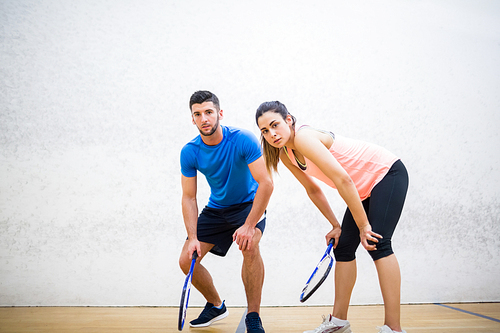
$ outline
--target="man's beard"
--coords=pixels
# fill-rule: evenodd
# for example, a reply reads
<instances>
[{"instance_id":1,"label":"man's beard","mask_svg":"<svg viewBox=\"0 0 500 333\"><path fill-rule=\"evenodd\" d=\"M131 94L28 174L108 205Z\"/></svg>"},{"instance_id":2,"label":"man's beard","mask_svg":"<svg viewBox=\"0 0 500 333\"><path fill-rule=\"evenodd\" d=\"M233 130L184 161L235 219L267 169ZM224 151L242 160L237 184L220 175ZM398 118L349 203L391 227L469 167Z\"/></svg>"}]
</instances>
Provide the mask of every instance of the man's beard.
<instances>
[{"instance_id":1,"label":"man's beard","mask_svg":"<svg viewBox=\"0 0 500 333\"><path fill-rule=\"evenodd\" d=\"M200 134L204 136L211 136L217 129L219 125L219 117L217 117L217 121L215 125L213 126L211 131L208 133L204 133L200 128L199 130Z\"/></svg>"}]
</instances>

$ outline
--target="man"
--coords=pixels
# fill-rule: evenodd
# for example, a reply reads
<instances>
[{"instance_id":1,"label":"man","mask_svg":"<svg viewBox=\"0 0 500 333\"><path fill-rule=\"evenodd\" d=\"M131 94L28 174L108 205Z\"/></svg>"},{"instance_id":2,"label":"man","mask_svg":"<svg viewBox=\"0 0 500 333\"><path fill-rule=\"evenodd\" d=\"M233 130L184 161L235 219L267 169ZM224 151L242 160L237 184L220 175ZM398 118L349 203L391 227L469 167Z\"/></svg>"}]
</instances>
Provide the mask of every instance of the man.
<instances>
[{"instance_id":1,"label":"man","mask_svg":"<svg viewBox=\"0 0 500 333\"><path fill-rule=\"evenodd\" d=\"M204 327L227 316L228 312L215 287L211 276L200 260L209 252L224 257L234 240L243 254L242 277L248 304L248 313L245 320L248 333L264 333L259 313L264 275L264 267L259 248L259 242L265 227L265 210L273 190L272 180L266 169L258 140L251 132L241 129L220 125L219 122L223 117L218 98L210 91L197 91L190 97L190 106L193 124L197 125L200 135L185 145L181 152L182 192L182 209L184 221L188 236L179 259L180 267L186 275L189 271L192 254L196 251L199 257L197 261L192 279L193 286L202 293L208 303L198 318L190 322L190 327ZM208 203L198 217L197 192L197 171L204 174L210 186L211 192Z\"/></svg>"}]
</instances>

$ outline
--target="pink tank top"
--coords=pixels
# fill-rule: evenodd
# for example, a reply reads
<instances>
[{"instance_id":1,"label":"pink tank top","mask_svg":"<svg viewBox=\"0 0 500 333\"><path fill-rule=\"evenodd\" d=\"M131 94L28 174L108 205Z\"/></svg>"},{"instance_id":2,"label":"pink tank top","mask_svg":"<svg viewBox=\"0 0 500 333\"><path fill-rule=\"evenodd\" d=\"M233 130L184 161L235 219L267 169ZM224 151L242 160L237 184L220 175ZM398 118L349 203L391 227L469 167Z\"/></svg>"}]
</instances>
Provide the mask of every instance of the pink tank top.
<instances>
[{"instance_id":1,"label":"pink tank top","mask_svg":"<svg viewBox=\"0 0 500 333\"><path fill-rule=\"evenodd\" d=\"M347 172L353 181L358 192L361 200L368 198L372 190L382 179L388 172L393 163L398 160L397 156L386 149L377 145L361 141L351 139L320 130L331 135L334 140L332 145L329 149L330 152ZM336 189L336 187L332 180L325 175L317 166L305 157L305 165L300 165L293 153L292 149L285 147L285 152L292 163L307 174L322 181L326 184Z\"/></svg>"}]
</instances>

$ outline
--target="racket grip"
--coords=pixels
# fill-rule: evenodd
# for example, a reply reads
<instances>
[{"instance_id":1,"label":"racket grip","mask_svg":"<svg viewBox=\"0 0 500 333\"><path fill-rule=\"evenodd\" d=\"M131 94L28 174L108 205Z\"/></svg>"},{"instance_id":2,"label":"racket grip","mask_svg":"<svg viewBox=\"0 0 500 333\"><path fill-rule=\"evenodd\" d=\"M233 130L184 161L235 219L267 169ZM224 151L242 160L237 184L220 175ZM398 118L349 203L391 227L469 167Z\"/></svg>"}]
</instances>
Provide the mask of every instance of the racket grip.
<instances>
[{"instance_id":1,"label":"racket grip","mask_svg":"<svg viewBox=\"0 0 500 333\"><path fill-rule=\"evenodd\" d=\"M198 254L196 250L195 252L193 252L192 257L193 261L194 259L195 261L198 256Z\"/></svg>"},{"instance_id":2,"label":"racket grip","mask_svg":"<svg viewBox=\"0 0 500 333\"><path fill-rule=\"evenodd\" d=\"M335 243L335 239L333 238L331 238L328 244L328 245L332 244L333 246Z\"/></svg>"}]
</instances>

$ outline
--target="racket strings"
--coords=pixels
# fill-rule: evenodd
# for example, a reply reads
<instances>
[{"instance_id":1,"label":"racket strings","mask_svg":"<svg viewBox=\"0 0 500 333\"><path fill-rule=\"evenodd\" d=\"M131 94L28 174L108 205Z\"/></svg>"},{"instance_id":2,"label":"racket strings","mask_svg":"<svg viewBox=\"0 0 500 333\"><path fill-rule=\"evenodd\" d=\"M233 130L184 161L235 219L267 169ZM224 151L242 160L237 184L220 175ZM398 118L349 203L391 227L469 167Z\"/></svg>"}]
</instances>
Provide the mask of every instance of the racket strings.
<instances>
[{"instance_id":1,"label":"racket strings","mask_svg":"<svg viewBox=\"0 0 500 333\"><path fill-rule=\"evenodd\" d=\"M315 270L314 274L311 276L310 280L304 288L303 293L304 297L306 297L317 289L325 279L331 268L332 263L332 259L329 257L325 257L318 265Z\"/></svg>"}]
</instances>

